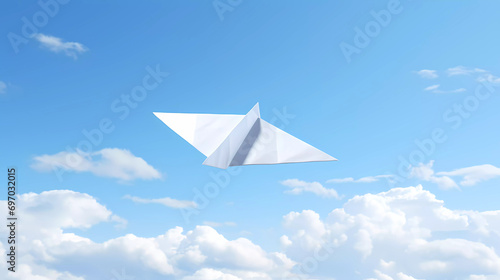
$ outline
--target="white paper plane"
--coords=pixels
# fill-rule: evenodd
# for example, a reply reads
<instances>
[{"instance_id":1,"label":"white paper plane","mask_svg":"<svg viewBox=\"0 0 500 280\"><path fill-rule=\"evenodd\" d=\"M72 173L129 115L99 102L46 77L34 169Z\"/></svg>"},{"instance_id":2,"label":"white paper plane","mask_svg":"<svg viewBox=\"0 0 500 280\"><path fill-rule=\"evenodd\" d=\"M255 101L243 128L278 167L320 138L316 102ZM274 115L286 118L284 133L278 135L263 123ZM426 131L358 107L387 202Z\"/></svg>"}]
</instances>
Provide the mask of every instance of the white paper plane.
<instances>
[{"instance_id":1,"label":"white paper plane","mask_svg":"<svg viewBox=\"0 0 500 280\"><path fill-rule=\"evenodd\" d=\"M260 118L259 104L258 103L245 115L213 114L167 113L153 113L175 132L207 157L203 164L224 169L230 166L308 162L323 161L333 161L337 159L302 141L265 121Z\"/></svg>"}]
</instances>

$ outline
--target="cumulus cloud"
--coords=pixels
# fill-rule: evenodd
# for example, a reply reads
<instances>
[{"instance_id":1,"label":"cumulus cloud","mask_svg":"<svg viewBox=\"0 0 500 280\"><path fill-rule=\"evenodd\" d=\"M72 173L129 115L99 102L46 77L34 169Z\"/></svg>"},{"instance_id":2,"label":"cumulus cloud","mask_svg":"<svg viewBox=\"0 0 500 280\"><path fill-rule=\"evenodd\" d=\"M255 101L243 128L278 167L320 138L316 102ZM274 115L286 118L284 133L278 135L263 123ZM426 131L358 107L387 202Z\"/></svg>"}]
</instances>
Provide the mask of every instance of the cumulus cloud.
<instances>
[{"instance_id":1,"label":"cumulus cloud","mask_svg":"<svg viewBox=\"0 0 500 280\"><path fill-rule=\"evenodd\" d=\"M69 190L53 190L40 193L28 193L19 195L19 205L21 213L29 213L23 217L23 223L32 227L37 227L49 230L71 228L80 228L82 229L89 228L101 222L116 221L122 221L104 206L97 202L97 200L90 195ZM59 214L63 211L64 215ZM36 215L31 214L36 213Z\"/></svg>"},{"instance_id":2,"label":"cumulus cloud","mask_svg":"<svg viewBox=\"0 0 500 280\"><path fill-rule=\"evenodd\" d=\"M18 213L23 219L23 230L18 232L18 238L23 244L18 253L22 262L15 276L23 275L22 279L55 279L60 280L111 279L116 275L125 275L136 278L159 279L275 279L290 269L296 264L282 253L276 252L267 252L247 238L228 239L209 226L197 226L192 230L185 232L183 228L177 227L167 230L164 234L153 237L140 237L133 234L128 234L102 242L97 242L70 232L71 228L88 228L99 223L116 221L114 214L90 195L66 190L56 190L38 194L32 193L20 195ZM0 275L3 280L7 275L6 264L2 261ZM5 255L5 239L0 244L0 252ZM6 201L0 201L0 209L7 209ZM1 227L0 234L6 233L6 228Z\"/></svg>"},{"instance_id":3,"label":"cumulus cloud","mask_svg":"<svg viewBox=\"0 0 500 280\"><path fill-rule=\"evenodd\" d=\"M290 189L285 191L285 193L297 195L306 192L310 192L322 197L341 199L335 189L327 188L323 187L320 183L316 182L307 182L296 179L288 179L281 182L281 184L290 188Z\"/></svg>"},{"instance_id":4,"label":"cumulus cloud","mask_svg":"<svg viewBox=\"0 0 500 280\"><path fill-rule=\"evenodd\" d=\"M142 179L146 180L155 179L159 179L162 177L159 171L158 171L141 158L134 156L129 150L114 148L106 148L99 151L91 153L85 153L81 151L71 152L64 151L51 155L46 154L34 157L34 163L30 166L38 171L44 172L48 172L61 169L65 171L84 172L89 172L98 176L116 178L125 181L130 181L136 179Z\"/></svg>"},{"instance_id":5,"label":"cumulus cloud","mask_svg":"<svg viewBox=\"0 0 500 280\"><path fill-rule=\"evenodd\" d=\"M57 53L63 52L64 54L73 58L77 59L78 55L88 51L88 48L80 43L76 42L66 42L59 38L53 36L41 34L35 35L35 39L39 42L41 46L47 49L52 52Z\"/></svg>"},{"instance_id":6,"label":"cumulus cloud","mask_svg":"<svg viewBox=\"0 0 500 280\"><path fill-rule=\"evenodd\" d=\"M2 261L0 275L0 279L73 280L83 280L88 278L76 275L74 272L47 266L44 264L58 260L60 252L66 252L70 254L72 250L79 250L93 244L91 240L72 233L62 233L66 230L76 229L88 229L100 223L109 222L122 225L127 221L115 215L103 205L90 195L69 190L53 190L40 193L30 193L22 194L17 197L17 215L23 219L19 220L23 228L17 232L17 240L25 245L17 247L18 260L22 260L19 264L15 273L8 273L7 268ZM3 209L7 209L6 201L0 201L0 214L7 216ZM3 239L0 243L0 251L4 256L5 248L9 248ZM0 230L0 235L7 234L3 226Z\"/></svg>"},{"instance_id":7,"label":"cumulus cloud","mask_svg":"<svg viewBox=\"0 0 500 280\"><path fill-rule=\"evenodd\" d=\"M500 248L500 211L485 212L452 210L445 207L443 202L421 186L404 188L394 188L386 192L356 196L345 203L343 207L335 209L322 219L318 213L311 210L289 213L283 217L283 224L288 233L280 241L286 245L285 254L298 263L297 272L303 275L301 279L334 277L336 279L467 279L477 275L500 276L500 258L497 253ZM307 278L312 273L314 277Z\"/></svg>"},{"instance_id":8,"label":"cumulus cloud","mask_svg":"<svg viewBox=\"0 0 500 280\"><path fill-rule=\"evenodd\" d=\"M282 245L283 252L269 252L246 238L228 239L210 226L198 226L188 231L176 226L157 236L144 238L130 233L100 243L70 232L72 228L87 229L99 223L116 221L115 215L95 198L87 194L64 190L22 194L18 197L19 205L18 213L23 219L23 230L18 232L18 237L24 244L18 253L22 262L14 279L60 280L111 279L116 275L123 275L154 280L159 279L224 279L228 280L243 279L265 280L276 279L389 279L401 280L424 279L482 279L491 280L500 278L500 211L453 210L445 207L444 202L421 186L404 188L393 188L388 191L375 194L358 195L350 199L340 208L333 209L325 218L311 210L293 211L283 216L284 235L276 241ZM6 264L1 262L0 278L7 278ZM6 244L4 239L0 244L0 253L5 255ZM0 211L6 211L6 202L0 200ZM1 227L0 234L6 233L6 228Z\"/></svg>"},{"instance_id":9,"label":"cumulus cloud","mask_svg":"<svg viewBox=\"0 0 500 280\"><path fill-rule=\"evenodd\" d=\"M194 201L180 200L173 199L168 197L155 199L146 199L128 195L126 195L122 198L132 200L133 202L147 204L159 204L172 208L197 208L198 206Z\"/></svg>"},{"instance_id":10,"label":"cumulus cloud","mask_svg":"<svg viewBox=\"0 0 500 280\"><path fill-rule=\"evenodd\" d=\"M353 177L341 178L331 179L326 182L328 183L370 183L379 181L381 179L385 179L389 181L393 181L391 180L394 179L394 175L377 175L375 176L370 176L364 177L357 179L351 178Z\"/></svg>"},{"instance_id":11,"label":"cumulus cloud","mask_svg":"<svg viewBox=\"0 0 500 280\"><path fill-rule=\"evenodd\" d=\"M224 272L209 268L205 268L197 271L193 274L194 275L184 277L183 280L243 280L243 279L231 274L224 273Z\"/></svg>"},{"instance_id":12,"label":"cumulus cloud","mask_svg":"<svg viewBox=\"0 0 500 280\"><path fill-rule=\"evenodd\" d=\"M428 79L434 79L439 77L436 70L430 70L424 69L416 72L420 77Z\"/></svg>"}]
</instances>

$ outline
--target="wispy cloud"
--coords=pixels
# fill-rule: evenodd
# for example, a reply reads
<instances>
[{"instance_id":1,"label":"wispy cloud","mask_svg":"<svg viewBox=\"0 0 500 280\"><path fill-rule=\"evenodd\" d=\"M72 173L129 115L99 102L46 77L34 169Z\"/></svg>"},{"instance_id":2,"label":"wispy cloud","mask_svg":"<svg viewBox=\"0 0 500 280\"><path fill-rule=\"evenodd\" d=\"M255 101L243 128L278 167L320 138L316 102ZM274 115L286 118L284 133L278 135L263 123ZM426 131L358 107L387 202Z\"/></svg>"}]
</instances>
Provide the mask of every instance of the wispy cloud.
<instances>
[{"instance_id":1,"label":"wispy cloud","mask_svg":"<svg viewBox=\"0 0 500 280\"><path fill-rule=\"evenodd\" d=\"M161 173L154 168L141 158L133 155L130 151L116 148L108 148L89 154L78 150L75 152L69 152L65 151L50 155L47 154L34 157L34 163L30 166L38 171L44 172L48 172L59 169L76 172L89 172L95 175L105 177L117 178L123 181L130 181L136 179L159 179L162 177Z\"/></svg>"},{"instance_id":2,"label":"wispy cloud","mask_svg":"<svg viewBox=\"0 0 500 280\"><path fill-rule=\"evenodd\" d=\"M447 76L465 75L469 75L473 73L487 73L487 71L482 69L476 68L470 68L462 66L455 66L457 67L448 68L445 72L449 75Z\"/></svg>"},{"instance_id":3,"label":"wispy cloud","mask_svg":"<svg viewBox=\"0 0 500 280\"><path fill-rule=\"evenodd\" d=\"M434 163L433 159L426 164L422 163L416 166L410 166L409 170L411 178L434 183L440 188L445 190L454 189L460 189L459 185L464 186L472 186L477 184L477 183L500 177L500 168L489 164L480 165L457 169L453 171L445 172L435 172L433 168ZM379 175L375 176L369 176L356 179L351 177L331 179L326 182L328 183L370 183L379 181L382 179L387 179L391 183L395 179L395 175ZM312 184L319 184L314 186L315 188L320 189L323 187L318 183L309 183L300 181L293 179L294 181L290 180L284 181L290 185L300 185L305 186L302 188L313 188ZM462 177L462 179L458 185L452 177ZM295 191L297 192L301 191L300 189Z\"/></svg>"},{"instance_id":4,"label":"wispy cloud","mask_svg":"<svg viewBox=\"0 0 500 280\"><path fill-rule=\"evenodd\" d=\"M426 89L423 90L427 91L430 91L435 90L441 86L438 84L434 85L424 88Z\"/></svg>"},{"instance_id":5,"label":"wispy cloud","mask_svg":"<svg viewBox=\"0 0 500 280\"><path fill-rule=\"evenodd\" d=\"M430 91L434 93L439 93L443 94L444 93L455 93L464 92L467 90L464 88L460 88L452 90L440 90L440 84L435 84L437 85L432 85L425 88L424 87L424 91Z\"/></svg>"},{"instance_id":6,"label":"wispy cloud","mask_svg":"<svg viewBox=\"0 0 500 280\"><path fill-rule=\"evenodd\" d=\"M500 177L500 168L494 166L489 164L480 165L457 169L453 171L445 172L434 172L433 167L434 161L431 161L426 164L420 163L419 166L411 167L410 170L411 177L417 178L426 181L433 182L443 189L448 189L459 188L458 185L451 177L462 177L462 178L459 184L462 186L473 186L478 183Z\"/></svg>"},{"instance_id":7,"label":"wispy cloud","mask_svg":"<svg viewBox=\"0 0 500 280\"><path fill-rule=\"evenodd\" d=\"M477 78L477 81L479 82L483 82L496 83L494 84L500 83L500 78L493 75L489 73L487 73Z\"/></svg>"},{"instance_id":8,"label":"wispy cloud","mask_svg":"<svg viewBox=\"0 0 500 280\"><path fill-rule=\"evenodd\" d=\"M198 206L194 201L180 200L173 199L168 197L155 199L146 199L128 195L126 195L122 198L127 199L137 203L150 204L159 204L172 208L197 208Z\"/></svg>"},{"instance_id":9,"label":"wispy cloud","mask_svg":"<svg viewBox=\"0 0 500 280\"><path fill-rule=\"evenodd\" d=\"M448 176L452 176L450 177L458 176L462 177L462 181L459 183L463 186L471 186L475 185L480 182L489 180L500 176L500 168L494 166L489 164L485 164L483 165L473 166L454 170L449 172L438 172L437 175Z\"/></svg>"},{"instance_id":10,"label":"wispy cloud","mask_svg":"<svg viewBox=\"0 0 500 280\"><path fill-rule=\"evenodd\" d=\"M0 94L5 94L6 92L7 86L5 82L1 81L0 82Z\"/></svg>"},{"instance_id":11,"label":"wispy cloud","mask_svg":"<svg viewBox=\"0 0 500 280\"><path fill-rule=\"evenodd\" d=\"M459 89L447 90L441 90L437 89L432 91L434 93L439 93L443 94L450 93L457 93L464 92L467 90L464 88L457 88Z\"/></svg>"},{"instance_id":12,"label":"wispy cloud","mask_svg":"<svg viewBox=\"0 0 500 280\"><path fill-rule=\"evenodd\" d=\"M416 71L417 74L423 78L430 79L434 79L439 77L436 70L432 70L424 69L422 70Z\"/></svg>"},{"instance_id":13,"label":"wispy cloud","mask_svg":"<svg viewBox=\"0 0 500 280\"><path fill-rule=\"evenodd\" d=\"M307 182L296 179L289 179L281 182L281 184L290 188L290 190L285 191L285 193L297 195L306 192L310 192L322 197L324 197L340 199L340 198L336 190L323 187L319 182Z\"/></svg>"},{"instance_id":14,"label":"wispy cloud","mask_svg":"<svg viewBox=\"0 0 500 280\"><path fill-rule=\"evenodd\" d=\"M485 82L497 84L500 84L500 78L493 75L488 71L483 69L477 68L473 68L462 66L452 67L444 70L448 77L457 76L470 76L475 77L477 82ZM428 91L439 94L458 93L468 91L462 87L454 89L448 90L444 90L440 89L440 84L435 84L424 88L424 91ZM436 70L421 70L416 72L419 75L424 78L431 79L439 77L439 76Z\"/></svg>"},{"instance_id":15,"label":"wispy cloud","mask_svg":"<svg viewBox=\"0 0 500 280\"><path fill-rule=\"evenodd\" d=\"M59 53L62 52L66 55L71 57L77 59L78 55L88 51L88 48L82 44L77 42L65 42L60 38L52 36L42 34L38 33L40 34L35 35L35 39L40 42L41 46L55 53Z\"/></svg>"},{"instance_id":16,"label":"wispy cloud","mask_svg":"<svg viewBox=\"0 0 500 280\"><path fill-rule=\"evenodd\" d=\"M386 179L390 181L390 180L394 178L394 175L378 175L374 176L370 176L364 177L357 179L351 178L353 177L341 178L331 179L326 182L328 183L370 183L379 181L381 179Z\"/></svg>"},{"instance_id":17,"label":"wispy cloud","mask_svg":"<svg viewBox=\"0 0 500 280\"><path fill-rule=\"evenodd\" d=\"M216 227L229 226L233 227L237 225L236 223L232 222L224 222L222 223L218 222L204 221L203 224L214 228Z\"/></svg>"},{"instance_id":18,"label":"wispy cloud","mask_svg":"<svg viewBox=\"0 0 500 280\"><path fill-rule=\"evenodd\" d=\"M439 176L434 175L434 171L432 167L433 167L434 161L431 160L428 164L421 163L417 166L410 168L410 177L416 178L422 180L431 182L436 184L442 189L448 190L449 189L459 189L458 185L454 181L454 180L449 177L442 174Z\"/></svg>"}]
</instances>

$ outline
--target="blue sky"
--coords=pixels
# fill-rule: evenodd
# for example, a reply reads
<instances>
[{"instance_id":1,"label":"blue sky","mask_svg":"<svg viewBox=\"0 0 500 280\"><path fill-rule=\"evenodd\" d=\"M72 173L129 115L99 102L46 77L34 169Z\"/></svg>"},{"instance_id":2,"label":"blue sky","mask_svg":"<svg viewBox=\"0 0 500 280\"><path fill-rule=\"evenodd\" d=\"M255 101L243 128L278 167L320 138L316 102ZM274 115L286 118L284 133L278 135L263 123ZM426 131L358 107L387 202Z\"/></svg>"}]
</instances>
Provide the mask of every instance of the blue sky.
<instances>
[{"instance_id":1,"label":"blue sky","mask_svg":"<svg viewBox=\"0 0 500 280\"><path fill-rule=\"evenodd\" d=\"M95 199L91 207L105 207L117 218L103 217L58 226L67 234L73 233L98 244L130 234L143 238L154 238L177 226L187 232L207 225L229 240L246 238L266 252L281 252L299 266L307 249L293 246L305 244L296 226L303 226L306 233L309 222L294 224L292 233L286 231L288 213L302 213L306 222L311 210L323 220L335 209L353 210L355 198L388 197L380 194L422 184L423 189L405 189L410 193L433 194L451 211L497 211L498 207L500 135L498 131L500 71L496 35L499 3L492 1L334 1L304 2L222 1L148 1L139 3L131 1L52 2L51 11L58 7L46 23L35 25L38 15L45 13L39 3L11 2L2 3L0 33L4 35L0 45L0 105L3 116L0 128L3 132L1 165L17 167L21 194L32 193L55 209L66 209L56 199L43 200L42 192L51 191L64 197L62 190L72 190L79 199L84 193ZM256 102L260 103L261 116L293 135L339 159L334 162L242 167L204 208L195 193L226 172L200 163L206 158L157 119L152 112L246 114ZM207 261L202 264L178 264L171 273L152 268L131 268L130 274L177 279L252 279L241 272L250 270ZM49 279L73 279L46 273L45 268L85 279L113 278L112 265L87 276L83 265L77 269L71 262L54 265L26 248L25 253L35 275ZM406 280L399 273L411 276L411 269L397 263L398 271L383 271L368 255L365 268L344 272L328 271L325 267L303 274L318 280L355 275L361 279L386 279L379 273ZM103 121L113 128L86 151L87 165L69 166L61 177L50 170L62 162L59 156L75 152L86 139L84 131L95 131ZM442 279L443 275L471 279L471 274L498 278L499 270L471 266L470 271L457 272L450 263L446 270L414 274L413 279ZM197 214L187 221L179 209L156 203L135 202L125 196L149 200L166 198L198 204ZM152 72L161 73L143 99L128 106L124 98ZM365 33L370 24L379 28L362 48L356 45L357 27ZM415 142L428 142L436 130L442 143L432 142L434 148L426 155ZM461 238L499 250L499 243L477 237ZM459 233L437 229L432 238L447 240ZM24 17L37 29L29 36L23 35ZM407 176L400 175L401 158L411 162ZM320 189L317 193L305 190L299 195L285 193L291 188ZM391 15L383 24L375 23L374 14ZM339 197L326 197L320 193L326 189L335 189ZM359 51L346 56L341 46L347 44ZM265 270L270 280L285 272ZM294 244L284 249L283 237L288 235ZM349 253L354 260L360 247L355 245ZM500 232L498 226L489 229L491 237ZM412 162L409 157L418 153L425 155ZM118 258L114 267L128 266ZM456 111L457 106L465 107L463 116ZM475 224L471 213L468 225ZM362 182L349 182L370 176ZM477 97L477 92L485 93L484 98ZM33 202L25 196L26 206ZM209 261L213 256L204 252Z\"/></svg>"}]
</instances>

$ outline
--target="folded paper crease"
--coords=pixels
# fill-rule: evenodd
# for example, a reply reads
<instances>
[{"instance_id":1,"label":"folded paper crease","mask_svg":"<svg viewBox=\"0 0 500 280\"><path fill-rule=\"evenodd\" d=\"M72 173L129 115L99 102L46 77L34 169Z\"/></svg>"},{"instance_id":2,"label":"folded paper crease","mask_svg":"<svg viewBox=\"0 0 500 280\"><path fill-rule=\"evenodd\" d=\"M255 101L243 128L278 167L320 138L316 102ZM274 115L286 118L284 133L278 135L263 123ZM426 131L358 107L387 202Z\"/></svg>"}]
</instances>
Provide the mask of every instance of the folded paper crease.
<instances>
[{"instance_id":1,"label":"folded paper crease","mask_svg":"<svg viewBox=\"0 0 500 280\"><path fill-rule=\"evenodd\" d=\"M205 114L173 113L153 113L175 132L207 157L203 164L224 169L230 166L235 166L261 164L272 164L306 162L325 161L335 161L335 158L283 131L260 118L259 104L258 103L245 115Z\"/></svg>"}]
</instances>

